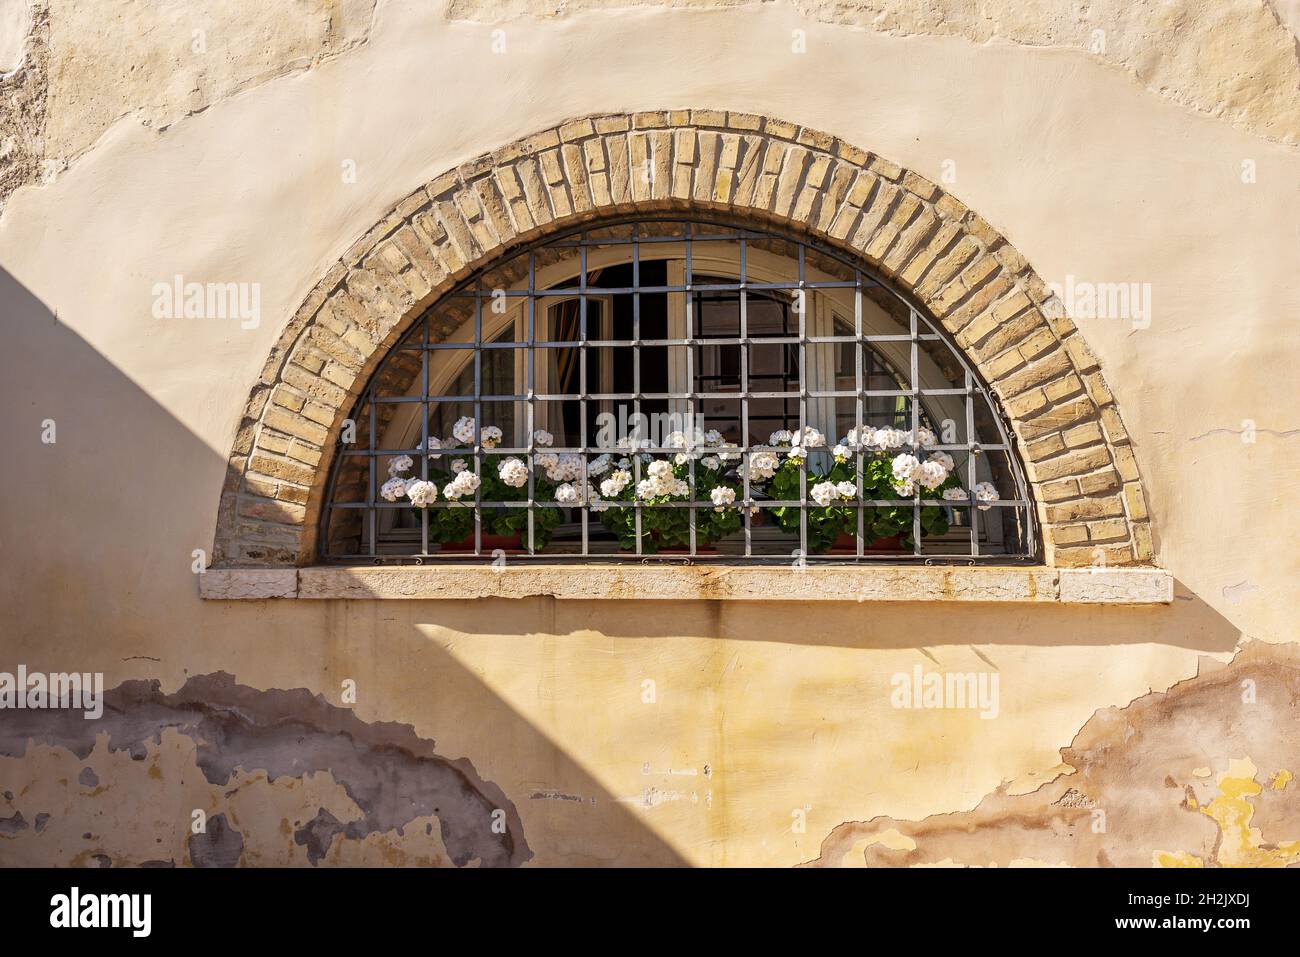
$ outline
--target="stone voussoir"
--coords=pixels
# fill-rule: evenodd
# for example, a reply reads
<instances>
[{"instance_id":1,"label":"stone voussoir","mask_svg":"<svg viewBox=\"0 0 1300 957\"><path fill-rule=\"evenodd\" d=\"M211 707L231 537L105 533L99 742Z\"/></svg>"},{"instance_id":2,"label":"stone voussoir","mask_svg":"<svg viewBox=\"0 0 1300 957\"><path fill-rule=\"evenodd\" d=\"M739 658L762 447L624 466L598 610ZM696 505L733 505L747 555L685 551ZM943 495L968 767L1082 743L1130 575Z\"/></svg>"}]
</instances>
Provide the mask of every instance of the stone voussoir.
<instances>
[{"instance_id":1,"label":"stone voussoir","mask_svg":"<svg viewBox=\"0 0 1300 957\"><path fill-rule=\"evenodd\" d=\"M1122 483L1140 481L1126 430L1094 356L1025 258L984 219L921 174L827 133L771 117L701 108L578 116L461 163L406 195L332 263L289 320L246 404L230 465L242 500L261 498L241 480L251 470L311 491L311 502L268 500L317 514L337 442L336 432L383 352L433 300L521 240L627 212L726 207L737 219L788 224L819 241L867 259L868 266L909 286L913 296L967 346L979 371L1006 401L1037 502L1047 501L1042 485L1114 466ZM241 540L230 517L237 507L223 499L216 554L226 560L280 564L290 552L306 563L314 552L314 522L302 524L296 550ZM1151 537L1140 486L1122 496L1131 539L1127 562L1150 561ZM306 442L316 464L287 457L278 434ZM1042 438L1070 427L1069 454ZM1078 432L1082 422L1096 422L1102 435L1095 445L1093 431Z\"/></svg>"}]
</instances>

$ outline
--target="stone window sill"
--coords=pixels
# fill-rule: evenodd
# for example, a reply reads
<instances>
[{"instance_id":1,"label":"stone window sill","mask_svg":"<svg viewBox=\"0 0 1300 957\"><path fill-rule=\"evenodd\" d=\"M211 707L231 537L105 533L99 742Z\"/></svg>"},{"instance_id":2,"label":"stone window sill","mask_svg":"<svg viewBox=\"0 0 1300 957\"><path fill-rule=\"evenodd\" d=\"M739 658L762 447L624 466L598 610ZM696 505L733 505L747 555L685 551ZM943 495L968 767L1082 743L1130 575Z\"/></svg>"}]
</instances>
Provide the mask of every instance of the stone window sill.
<instances>
[{"instance_id":1,"label":"stone window sill","mask_svg":"<svg viewBox=\"0 0 1300 957\"><path fill-rule=\"evenodd\" d=\"M712 565L531 565L522 563L498 569L488 566L324 566L289 569L209 569L199 577L200 597L215 600L301 599L456 599L553 597L560 599L811 601L933 601L1143 605L1172 603L1173 578L1166 570L1153 568L1065 569L1043 567L897 566L822 566L798 570L783 566L728 567Z\"/></svg>"}]
</instances>

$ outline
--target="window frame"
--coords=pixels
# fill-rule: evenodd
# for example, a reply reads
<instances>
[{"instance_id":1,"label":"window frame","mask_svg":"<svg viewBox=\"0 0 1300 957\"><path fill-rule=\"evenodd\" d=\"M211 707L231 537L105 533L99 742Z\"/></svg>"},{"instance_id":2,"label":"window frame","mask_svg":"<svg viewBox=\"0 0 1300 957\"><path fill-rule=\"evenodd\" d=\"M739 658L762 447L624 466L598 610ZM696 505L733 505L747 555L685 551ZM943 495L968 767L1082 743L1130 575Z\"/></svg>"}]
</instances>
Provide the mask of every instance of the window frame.
<instances>
[{"instance_id":1,"label":"window frame","mask_svg":"<svg viewBox=\"0 0 1300 957\"><path fill-rule=\"evenodd\" d=\"M970 528L972 547L970 555L929 555L922 553L919 533L913 555L898 554L889 556L890 563L949 561L994 561L1000 564L1033 563L1040 561L1041 549L1035 512L1018 449L1012 440L1009 420L1001 410L995 395L982 380L971 362L937 322L925 315L919 307L860 263L855 263L842 253L821 246L812 240L775 230L761 230L695 215L682 218L658 216L601 224L601 229L619 225L632 225L635 234L636 224L673 222L685 227L686 233L678 244L683 248L680 258L673 258L673 244L660 237L642 237L641 244L657 243L654 258L669 262L669 297L667 340L674 345L686 347L682 370L670 364L669 393L685 393L688 397L669 397L669 410L700 400L692 382L691 361L693 348L710 340L691 334L696 324L692 312L692 284L685 277L730 265L723 259L697 256L692 247L696 243L715 243L724 237L712 234L692 235L692 227L723 228L740 242L740 284L792 286L793 281L770 280L757 282L762 275L770 275L783 258L758 248L746 249L747 242L772 240L795 244L798 250L799 288L804 291L806 307L800 315L799 341L801 378L807 381L813 374L808 371L816 362L818 352L830 353L831 358L820 363L827 365L832 388L838 375L838 363L834 355L835 345L819 340L827 334L823 326L830 329L829 338L836 338L834 331L837 296L851 297L858 383L855 391L861 399L875 390L862 389L864 347L874 339L864 328L863 289L876 286L885 290L907 308L909 328L905 343L910 351L911 390L897 390L910 399L913 430L918 426L921 397L936 392L918 386L921 356L930 359L916 344L924 339L941 342L961 364L965 381L961 388L939 391L966 396L966 435L972 451L988 450L1005 452L1017 493L1016 499L999 503L997 507L1023 509L1025 549L1023 553L986 555L980 553L978 514L972 503L968 510L972 517ZM484 302L486 297L482 285L482 276L492 268L482 270L435 303L432 310L447 299L469 297L474 301L474 318L441 343L430 344L423 315L414 325L425 327L422 355L425 366L422 378L424 421L428 420L427 408L430 401L450 399L448 395L436 395L429 390L430 357L446 350L450 358L442 361L449 367L439 373L448 385L457 380L467 364L453 365L457 342L463 352L472 347L471 357L477 371L481 365L484 341L513 326L515 331L516 371L515 397L528 395L530 422L521 444L519 435L525 431L516 420L516 448L525 448L529 455L539 451L530 438L532 430L548 427L536 418L535 395L549 395L543 387L548 377L538 373L537 352L543 343L553 342L550 322L554 309L565 301L580 301L582 334L578 347L584 352L595 342L612 342L612 339L592 340L586 334L588 320L587 303L601 300L602 335L608 335L613 315L612 294L587 285L587 277L598 264L589 261L588 228L546 237L507 253L500 261L523 255L529 256L530 265L527 285L523 290L513 289L506 292L525 295L520 305L509 308L503 318L492 322L490 334L484 323ZM381 555L376 552L377 529L372 523L368 554L332 555L325 553L329 543L328 522L331 510L344 505L333 501L335 481L342 458L350 451L342 448L332 467L327 487L327 501L321 511L318 559L326 564L393 561L420 563L431 560L458 560L429 551L427 541L422 544L421 555ZM578 277L579 283L574 287L542 286L535 259L538 248L567 244L578 248L580 261L575 271L572 260L549 265L543 272L569 273ZM806 255L810 250L853 268L856 281L838 286L808 285ZM1000 433L998 444L973 443L974 424L969 405L977 393L984 398ZM639 561L647 557L639 551L631 556L586 554L588 514L584 514L583 554L530 554L521 557L530 559L598 561L611 559ZM804 560L859 561L872 559L863 550L862 508L876 503L858 501L859 514L856 555L808 556L806 547L801 549ZM475 553L465 558L481 561L492 556L483 550L479 498L475 495ZM373 401L370 405L372 418L371 479L370 506L375 506L375 457L388 454L385 450L374 448ZM809 390L801 382L801 418L808 424L808 400L825 401L826 397L808 396L808 392L840 391L834 388ZM723 561L737 561L747 564L773 560L788 562L786 556L760 556L747 554L743 556L728 556ZM372 376L357 402L357 410L364 407L373 390L376 376ZM475 409L475 420L482 425L481 392L477 389L472 399ZM633 271L643 256L635 239L631 244ZM472 452L476 468L482 468L484 450L476 443ZM539 321L537 304L541 295L548 304L545 318ZM580 446L584 456L598 454L600 450L588 448L585 431ZM801 508L817 507L808 502L806 483L802 481ZM969 457L970 475L967 487L974 487L975 458ZM693 539L688 557L691 561L710 560L697 554ZM522 394L518 386L521 367L529 386ZM689 503L692 512L709 504L698 500ZM886 333L881 342L904 341ZM885 350L879 349L881 357L888 365L891 358ZM745 479L745 499L751 500L749 481ZM749 550L749 523L746 519L746 550ZM919 526L920 507L914 507L914 515ZM835 429L826 429L828 437L833 442ZM745 445L747 454L760 447ZM622 397L632 400L638 389ZM915 505L920 506L926 502L918 497ZM674 384L686 384L686 389L675 388ZM801 543L807 541L801 528ZM410 337L408 333L394 348ZM608 240L592 239L593 244ZM639 340L639 334L634 333L633 341ZM742 320L742 339L746 338ZM763 257L770 257L772 263L765 262ZM582 394L591 394L584 386ZM584 506L580 512L590 513Z\"/></svg>"}]
</instances>

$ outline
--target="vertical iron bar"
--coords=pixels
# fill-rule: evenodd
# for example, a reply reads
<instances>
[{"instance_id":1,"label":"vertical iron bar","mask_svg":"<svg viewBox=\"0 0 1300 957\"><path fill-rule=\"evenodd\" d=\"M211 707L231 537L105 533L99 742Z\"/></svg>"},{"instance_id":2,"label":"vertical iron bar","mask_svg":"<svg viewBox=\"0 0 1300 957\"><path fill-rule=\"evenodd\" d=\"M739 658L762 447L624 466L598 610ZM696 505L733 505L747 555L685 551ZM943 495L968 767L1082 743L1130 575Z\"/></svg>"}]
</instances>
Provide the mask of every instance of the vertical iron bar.
<instances>
[{"instance_id":1,"label":"vertical iron bar","mask_svg":"<svg viewBox=\"0 0 1300 957\"><path fill-rule=\"evenodd\" d=\"M911 432L913 453L919 459L920 448L918 432L919 428L919 401L918 322L917 314L914 309L909 309L910 341ZM918 557L921 553L921 508L919 504L921 493L920 482L915 482L913 500L913 532L914 544L913 553Z\"/></svg>"},{"instance_id":2,"label":"vertical iron bar","mask_svg":"<svg viewBox=\"0 0 1300 957\"><path fill-rule=\"evenodd\" d=\"M747 241L740 238L740 288L739 336L741 343L741 432L739 443L741 450L742 482L742 514L744 526L745 557L752 557L752 521L749 502L752 494L749 478L749 464L752 460L752 453L747 451L750 445L749 416L749 393L748 362L750 349L747 320Z\"/></svg>"}]
</instances>

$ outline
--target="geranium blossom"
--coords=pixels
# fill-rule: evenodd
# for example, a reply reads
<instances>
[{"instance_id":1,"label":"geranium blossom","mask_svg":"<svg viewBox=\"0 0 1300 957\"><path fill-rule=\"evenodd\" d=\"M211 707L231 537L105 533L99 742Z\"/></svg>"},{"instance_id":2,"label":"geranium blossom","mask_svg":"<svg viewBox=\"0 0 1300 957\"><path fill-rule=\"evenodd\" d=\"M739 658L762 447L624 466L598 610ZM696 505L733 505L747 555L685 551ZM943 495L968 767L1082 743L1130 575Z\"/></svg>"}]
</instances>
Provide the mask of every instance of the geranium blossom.
<instances>
[{"instance_id":1,"label":"geranium blossom","mask_svg":"<svg viewBox=\"0 0 1300 957\"><path fill-rule=\"evenodd\" d=\"M896 484L908 481L915 477L920 466L920 462L914 455L907 453L898 454L891 462L891 473Z\"/></svg>"},{"instance_id":2,"label":"geranium blossom","mask_svg":"<svg viewBox=\"0 0 1300 957\"><path fill-rule=\"evenodd\" d=\"M829 506L837 495L837 489L835 483L827 481L814 485L810 491L810 496L819 506Z\"/></svg>"},{"instance_id":3,"label":"geranium blossom","mask_svg":"<svg viewBox=\"0 0 1300 957\"><path fill-rule=\"evenodd\" d=\"M452 482L447 483L443 491L444 498L455 500L465 496L473 495L480 485L480 479L476 473L469 471L461 471Z\"/></svg>"},{"instance_id":4,"label":"geranium blossom","mask_svg":"<svg viewBox=\"0 0 1300 957\"><path fill-rule=\"evenodd\" d=\"M990 482L981 482L976 484L973 490L974 496L977 501L984 503L1000 501L1000 495L995 487ZM982 510L987 511L990 505L982 504L978 506Z\"/></svg>"},{"instance_id":5,"label":"geranium blossom","mask_svg":"<svg viewBox=\"0 0 1300 957\"><path fill-rule=\"evenodd\" d=\"M506 485L516 488L520 488L527 484L529 472L526 465L519 459L515 457L510 457L501 462L498 468L498 474L500 478Z\"/></svg>"},{"instance_id":6,"label":"geranium blossom","mask_svg":"<svg viewBox=\"0 0 1300 957\"><path fill-rule=\"evenodd\" d=\"M393 477L384 483L380 490L381 497L387 501L394 503L406 495L406 480L400 477Z\"/></svg>"},{"instance_id":7,"label":"geranium blossom","mask_svg":"<svg viewBox=\"0 0 1300 957\"><path fill-rule=\"evenodd\" d=\"M438 487L433 481L416 480L406 487L406 493L414 507L424 507L436 501L438 496Z\"/></svg>"},{"instance_id":8,"label":"geranium blossom","mask_svg":"<svg viewBox=\"0 0 1300 957\"><path fill-rule=\"evenodd\" d=\"M600 483L600 494L607 498L615 498L620 495L631 481L633 477L631 473L622 468L613 472L610 477Z\"/></svg>"},{"instance_id":9,"label":"geranium blossom","mask_svg":"<svg viewBox=\"0 0 1300 957\"><path fill-rule=\"evenodd\" d=\"M920 464L913 474L916 481L928 490L934 490L944 483L948 477L948 471L941 462L936 461L933 457Z\"/></svg>"},{"instance_id":10,"label":"geranium blossom","mask_svg":"<svg viewBox=\"0 0 1300 957\"><path fill-rule=\"evenodd\" d=\"M772 452L758 452L751 454L748 465L750 480L760 482L772 478L780 464L776 454Z\"/></svg>"},{"instance_id":11,"label":"geranium blossom","mask_svg":"<svg viewBox=\"0 0 1300 957\"><path fill-rule=\"evenodd\" d=\"M464 416L457 420L453 427L452 432L454 438L463 445L469 445L473 443L475 437L476 425L474 417Z\"/></svg>"}]
</instances>

